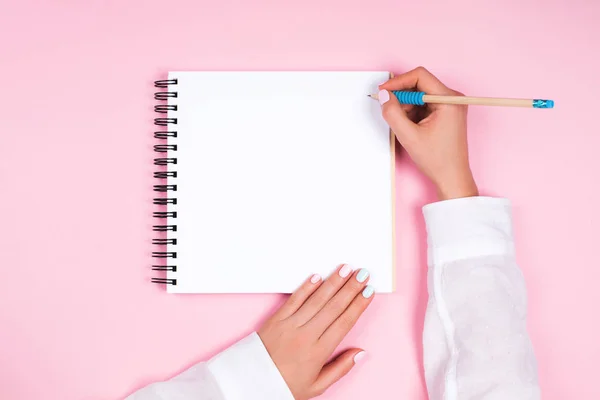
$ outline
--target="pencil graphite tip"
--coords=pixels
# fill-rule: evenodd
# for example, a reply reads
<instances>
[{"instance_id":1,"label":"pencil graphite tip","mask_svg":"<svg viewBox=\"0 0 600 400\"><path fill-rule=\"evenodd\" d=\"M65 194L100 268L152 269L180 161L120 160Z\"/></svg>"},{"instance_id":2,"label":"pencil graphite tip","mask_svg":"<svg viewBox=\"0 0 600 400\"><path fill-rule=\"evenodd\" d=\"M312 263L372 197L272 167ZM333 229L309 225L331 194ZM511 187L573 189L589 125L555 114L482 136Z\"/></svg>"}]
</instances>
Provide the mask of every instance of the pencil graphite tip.
<instances>
[{"instance_id":1,"label":"pencil graphite tip","mask_svg":"<svg viewBox=\"0 0 600 400\"><path fill-rule=\"evenodd\" d=\"M368 97L369 97L376 100L378 99L378 95L376 94L369 94Z\"/></svg>"}]
</instances>

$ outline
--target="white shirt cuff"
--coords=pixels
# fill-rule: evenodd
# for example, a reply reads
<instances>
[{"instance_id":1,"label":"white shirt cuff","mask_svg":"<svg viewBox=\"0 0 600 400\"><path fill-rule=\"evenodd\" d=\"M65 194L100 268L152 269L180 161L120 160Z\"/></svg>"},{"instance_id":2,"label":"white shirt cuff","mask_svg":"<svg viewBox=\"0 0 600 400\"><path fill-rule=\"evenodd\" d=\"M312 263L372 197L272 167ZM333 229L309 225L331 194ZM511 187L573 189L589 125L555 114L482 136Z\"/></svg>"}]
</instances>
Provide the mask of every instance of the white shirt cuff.
<instances>
[{"instance_id":1,"label":"white shirt cuff","mask_svg":"<svg viewBox=\"0 0 600 400\"><path fill-rule=\"evenodd\" d=\"M428 240L428 262L430 266L442 264L462 259L494 255L514 255L514 243L512 227L511 206L509 201L505 199L486 197L468 197L443 201L426 205L423 209L427 230Z\"/></svg>"},{"instance_id":2,"label":"white shirt cuff","mask_svg":"<svg viewBox=\"0 0 600 400\"><path fill-rule=\"evenodd\" d=\"M260 338L255 332L216 356L207 363L209 369L215 378L226 400L295 400L276 366L269 355Z\"/></svg>"}]
</instances>

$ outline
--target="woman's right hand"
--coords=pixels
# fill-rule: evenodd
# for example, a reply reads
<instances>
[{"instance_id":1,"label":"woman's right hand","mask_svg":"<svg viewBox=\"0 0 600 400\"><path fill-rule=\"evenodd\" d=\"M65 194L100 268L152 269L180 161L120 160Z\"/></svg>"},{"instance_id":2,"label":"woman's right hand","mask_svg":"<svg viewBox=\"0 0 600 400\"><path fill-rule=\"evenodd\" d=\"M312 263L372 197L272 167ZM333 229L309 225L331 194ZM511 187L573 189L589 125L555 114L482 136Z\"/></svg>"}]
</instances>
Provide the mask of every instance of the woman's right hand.
<instances>
[{"instance_id":1,"label":"woman's right hand","mask_svg":"<svg viewBox=\"0 0 600 400\"><path fill-rule=\"evenodd\" d=\"M401 105L390 90L416 90L435 95L463 95L447 87L422 66L411 71L393 78L379 86L379 95L383 116L402 145L419 168L436 186L440 200L464 197L477 196L478 190L469 165L467 141L467 106L455 105L428 104L424 106Z\"/></svg>"}]
</instances>

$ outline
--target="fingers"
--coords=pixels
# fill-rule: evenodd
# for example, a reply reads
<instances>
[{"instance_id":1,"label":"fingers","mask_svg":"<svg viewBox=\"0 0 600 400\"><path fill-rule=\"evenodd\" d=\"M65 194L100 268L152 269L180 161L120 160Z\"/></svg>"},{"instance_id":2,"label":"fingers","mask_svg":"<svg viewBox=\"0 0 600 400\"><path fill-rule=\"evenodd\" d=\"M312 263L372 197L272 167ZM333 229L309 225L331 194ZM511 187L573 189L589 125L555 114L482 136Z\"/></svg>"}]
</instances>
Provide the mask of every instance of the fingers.
<instances>
[{"instance_id":1,"label":"fingers","mask_svg":"<svg viewBox=\"0 0 600 400\"><path fill-rule=\"evenodd\" d=\"M313 386L314 395L317 396L323 394L327 389L344 376L363 358L366 353L360 349L349 349L340 355L334 360L323 367Z\"/></svg>"},{"instance_id":2,"label":"fingers","mask_svg":"<svg viewBox=\"0 0 600 400\"><path fill-rule=\"evenodd\" d=\"M401 106L396 97L390 92L388 90L382 89L379 93L379 100L382 107L382 113L383 117L390 127L402 145L406 147L417 138L418 132L418 126L409 117L406 112Z\"/></svg>"},{"instance_id":3,"label":"fingers","mask_svg":"<svg viewBox=\"0 0 600 400\"><path fill-rule=\"evenodd\" d=\"M402 90L417 89L428 94L447 95L452 95L454 92L443 84L443 83L427 70L423 67L418 67L406 73L397 76L380 85L380 89L391 90Z\"/></svg>"},{"instance_id":4,"label":"fingers","mask_svg":"<svg viewBox=\"0 0 600 400\"><path fill-rule=\"evenodd\" d=\"M374 296L374 290L372 286L366 286L353 300L346 310L327 328L319 340L320 345L322 345L325 352L333 352L347 334L354 326L360 317L373 300Z\"/></svg>"},{"instance_id":5,"label":"fingers","mask_svg":"<svg viewBox=\"0 0 600 400\"><path fill-rule=\"evenodd\" d=\"M335 273L334 273L324 281L316 291L307 299L293 317L296 318L299 325L303 325L313 318L341 288L349 278L352 273L352 267L346 264L339 266Z\"/></svg>"},{"instance_id":6,"label":"fingers","mask_svg":"<svg viewBox=\"0 0 600 400\"><path fill-rule=\"evenodd\" d=\"M278 311L273 316L275 319L282 320L287 318L294 314L315 291L321 285L323 280L320 275L314 274L309 278L292 294Z\"/></svg>"},{"instance_id":7,"label":"fingers","mask_svg":"<svg viewBox=\"0 0 600 400\"><path fill-rule=\"evenodd\" d=\"M361 269L355 272L352 276L344 285L306 325L310 329L318 333L318 337L347 309L357 295L363 290L367 283L369 278L369 272L365 269Z\"/></svg>"}]
</instances>

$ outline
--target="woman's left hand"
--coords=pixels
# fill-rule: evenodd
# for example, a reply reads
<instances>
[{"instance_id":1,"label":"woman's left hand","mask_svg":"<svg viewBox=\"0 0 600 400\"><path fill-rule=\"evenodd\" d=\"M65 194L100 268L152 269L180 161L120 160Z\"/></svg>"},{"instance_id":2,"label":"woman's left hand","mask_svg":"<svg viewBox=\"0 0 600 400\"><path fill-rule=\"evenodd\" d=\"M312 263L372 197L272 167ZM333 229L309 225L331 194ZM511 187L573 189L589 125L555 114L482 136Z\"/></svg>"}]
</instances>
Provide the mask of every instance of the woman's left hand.
<instances>
[{"instance_id":1,"label":"woman's left hand","mask_svg":"<svg viewBox=\"0 0 600 400\"><path fill-rule=\"evenodd\" d=\"M318 396L350 371L356 362L364 356L365 352L357 347L345 351L332 361L328 362L332 354L371 302L374 294L373 287L367 286L369 271L362 269L353 273L351 266L343 265L324 282L317 274L307 280L265 324L258 333L272 359L279 370L296 400L305 400Z\"/></svg>"}]
</instances>

